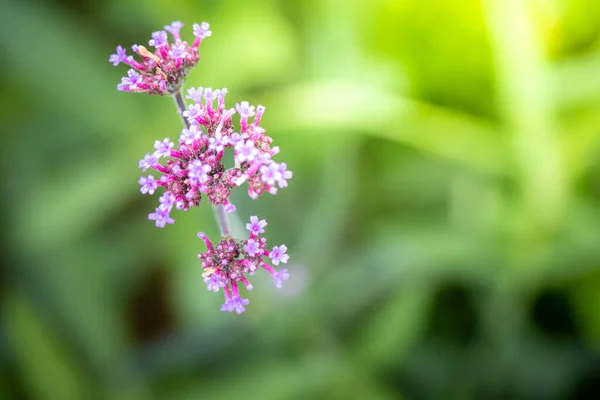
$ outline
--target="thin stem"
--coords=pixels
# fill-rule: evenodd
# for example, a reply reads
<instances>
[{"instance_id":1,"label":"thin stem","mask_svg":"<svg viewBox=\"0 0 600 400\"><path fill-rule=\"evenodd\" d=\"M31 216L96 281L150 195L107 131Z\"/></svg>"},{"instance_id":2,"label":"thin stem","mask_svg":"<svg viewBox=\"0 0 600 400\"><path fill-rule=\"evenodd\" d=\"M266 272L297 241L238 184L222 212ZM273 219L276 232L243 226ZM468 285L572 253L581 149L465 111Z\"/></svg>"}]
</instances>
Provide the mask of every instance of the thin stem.
<instances>
[{"instance_id":1,"label":"thin stem","mask_svg":"<svg viewBox=\"0 0 600 400\"><path fill-rule=\"evenodd\" d=\"M178 112L186 128L190 129L190 124L188 120L183 116L183 112L186 110L186 106L181 90L176 93L173 97L175 101Z\"/></svg>"},{"instance_id":2,"label":"thin stem","mask_svg":"<svg viewBox=\"0 0 600 400\"><path fill-rule=\"evenodd\" d=\"M215 214L221 233L221 237L226 237L231 236L231 230L229 226L227 215L223 205L216 205L213 207Z\"/></svg>"},{"instance_id":3,"label":"thin stem","mask_svg":"<svg viewBox=\"0 0 600 400\"><path fill-rule=\"evenodd\" d=\"M228 218L223 205L214 205L213 208L221 233L222 237L231 236L231 230L229 224ZM173 95L176 105L179 114L186 128L190 129L190 124L188 120L183 116L183 112L186 110L186 106L181 90Z\"/></svg>"}]
</instances>

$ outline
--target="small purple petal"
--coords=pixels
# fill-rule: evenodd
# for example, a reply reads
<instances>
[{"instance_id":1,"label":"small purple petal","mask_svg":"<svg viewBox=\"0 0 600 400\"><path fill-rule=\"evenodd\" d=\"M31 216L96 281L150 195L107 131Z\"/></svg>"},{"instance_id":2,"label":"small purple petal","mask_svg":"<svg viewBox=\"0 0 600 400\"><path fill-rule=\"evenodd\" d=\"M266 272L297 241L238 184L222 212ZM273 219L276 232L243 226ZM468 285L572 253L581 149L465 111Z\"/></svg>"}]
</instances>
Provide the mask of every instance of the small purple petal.
<instances>
[{"instance_id":1,"label":"small purple petal","mask_svg":"<svg viewBox=\"0 0 600 400\"><path fill-rule=\"evenodd\" d=\"M162 205L155 209L154 213L149 214L148 219L150 220L154 220L157 227L164 228L166 224L173 224L174 220L169 215L170 210Z\"/></svg>"},{"instance_id":2,"label":"small purple petal","mask_svg":"<svg viewBox=\"0 0 600 400\"><path fill-rule=\"evenodd\" d=\"M152 167L157 164L158 160L155 156L149 153L147 153L142 160L140 160L138 164L138 168L141 168L144 173L147 169Z\"/></svg>"},{"instance_id":3,"label":"small purple petal","mask_svg":"<svg viewBox=\"0 0 600 400\"><path fill-rule=\"evenodd\" d=\"M200 24L193 24L193 30L194 36L201 38L205 38L211 36L212 32L209 30L210 26L207 22L203 22Z\"/></svg>"},{"instance_id":4,"label":"small purple petal","mask_svg":"<svg viewBox=\"0 0 600 400\"><path fill-rule=\"evenodd\" d=\"M138 181L138 182L141 186L140 191L142 194L148 194L152 195L158 186L158 185L153 176L149 175L148 177L142 176Z\"/></svg>"},{"instance_id":5,"label":"small purple petal","mask_svg":"<svg viewBox=\"0 0 600 400\"><path fill-rule=\"evenodd\" d=\"M207 284L207 290L215 292L218 292L220 288L222 288L226 286L226 280L219 274L214 273L209 277L205 277L203 282Z\"/></svg>"},{"instance_id":6,"label":"small purple petal","mask_svg":"<svg viewBox=\"0 0 600 400\"><path fill-rule=\"evenodd\" d=\"M246 229L252 233L254 235L258 235L265 232L264 227L266 227L268 223L264 219L259 221L257 216L251 216L250 219L250 223L246 223Z\"/></svg>"},{"instance_id":7,"label":"small purple petal","mask_svg":"<svg viewBox=\"0 0 600 400\"><path fill-rule=\"evenodd\" d=\"M155 141L154 147L156 150L154 154L155 157L158 158L165 156L169 156L171 151L172 150L174 146L173 142L170 142L168 138L165 138L162 142L157 140L158 141Z\"/></svg>"},{"instance_id":8,"label":"small purple petal","mask_svg":"<svg viewBox=\"0 0 600 400\"><path fill-rule=\"evenodd\" d=\"M274 273L273 276L273 281L275 285L278 289L282 287L282 283L284 280L288 280L290 275L289 274L287 269L281 269L283 270Z\"/></svg>"},{"instance_id":9,"label":"small purple petal","mask_svg":"<svg viewBox=\"0 0 600 400\"><path fill-rule=\"evenodd\" d=\"M171 49L168 53L171 58L176 60L185 58L188 55L187 48L183 43L178 43L180 44L172 44Z\"/></svg>"},{"instance_id":10,"label":"small purple petal","mask_svg":"<svg viewBox=\"0 0 600 400\"><path fill-rule=\"evenodd\" d=\"M287 170L287 164L282 162L279 166L279 170L280 178L276 180L280 188L284 188L288 186L287 180L291 179L293 175L292 171Z\"/></svg>"},{"instance_id":11,"label":"small purple petal","mask_svg":"<svg viewBox=\"0 0 600 400\"><path fill-rule=\"evenodd\" d=\"M237 103L235 107L237 111L243 119L244 118L248 119L246 118L256 115L254 111L255 107L249 105L249 102L245 101L240 102L242 103Z\"/></svg>"},{"instance_id":12,"label":"small purple petal","mask_svg":"<svg viewBox=\"0 0 600 400\"><path fill-rule=\"evenodd\" d=\"M241 163L247 161L252 162L258 154L258 150L255 146L253 140L249 140L244 142L240 141L236 143L235 150L235 157L237 162Z\"/></svg>"},{"instance_id":13,"label":"small purple petal","mask_svg":"<svg viewBox=\"0 0 600 400\"><path fill-rule=\"evenodd\" d=\"M202 134L198 129L196 125L191 125L189 129L185 128L182 131L182 133L179 140L186 144L190 145L191 144L195 141L200 139Z\"/></svg>"},{"instance_id":14,"label":"small purple petal","mask_svg":"<svg viewBox=\"0 0 600 400\"><path fill-rule=\"evenodd\" d=\"M180 30L184 25L182 22L178 21L174 21L169 25L165 25L164 28L167 32L171 33L175 39L179 40Z\"/></svg>"},{"instance_id":15,"label":"small purple petal","mask_svg":"<svg viewBox=\"0 0 600 400\"><path fill-rule=\"evenodd\" d=\"M210 178L208 174L212 169L209 164L203 164L200 160L196 160L189 164L188 169L188 177L192 180L199 183L204 183L208 182Z\"/></svg>"},{"instance_id":16,"label":"small purple petal","mask_svg":"<svg viewBox=\"0 0 600 400\"><path fill-rule=\"evenodd\" d=\"M271 161L268 165L265 165L260 168L261 176L261 180L271 186L275 184L275 181L279 181L282 177L280 170L280 166L275 162Z\"/></svg>"},{"instance_id":17,"label":"small purple petal","mask_svg":"<svg viewBox=\"0 0 600 400\"><path fill-rule=\"evenodd\" d=\"M284 244L280 246L274 246L272 251L269 254L269 258L271 258L273 265L277 266L281 262L286 264L289 259L289 255L286 254L287 248Z\"/></svg>"},{"instance_id":18,"label":"small purple petal","mask_svg":"<svg viewBox=\"0 0 600 400\"><path fill-rule=\"evenodd\" d=\"M167 44L167 33L164 31L159 31L152 33L152 38L149 42L149 45L157 48L163 46Z\"/></svg>"},{"instance_id":19,"label":"small purple petal","mask_svg":"<svg viewBox=\"0 0 600 400\"><path fill-rule=\"evenodd\" d=\"M192 88L188 89L186 98L192 99L194 102L199 103L201 100L203 92L203 88L201 87L196 88Z\"/></svg>"},{"instance_id":20,"label":"small purple petal","mask_svg":"<svg viewBox=\"0 0 600 400\"><path fill-rule=\"evenodd\" d=\"M125 63L129 60L126 54L126 49L119 45L116 49L117 54L112 54L109 59L109 62L113 62L113 66L117 66L121 62Z\"/></svg>"},{"instance_id":21,"label":"small purple petal","mask_svg":"<svg viewBox=\"0 0 600 400\"><path fill-rule=\"evenodd\" d=\"M258 242L252 239L248 239L245 245L244 246L244 250L249 256L254 257L260 253L260 247Z\"/></svg>"},{"instance_id":22,"label":"small purple petal","mask_svg":"<svg viewBox=\"0 0 600 400\"><path fill-rule=\"evenodd\" d=\"M212 103L217 97L216 91L213 91L212 88L205 88L204 90L204 94L203 96L207 105L212 104Z\"/></svg>"}]
</instances>

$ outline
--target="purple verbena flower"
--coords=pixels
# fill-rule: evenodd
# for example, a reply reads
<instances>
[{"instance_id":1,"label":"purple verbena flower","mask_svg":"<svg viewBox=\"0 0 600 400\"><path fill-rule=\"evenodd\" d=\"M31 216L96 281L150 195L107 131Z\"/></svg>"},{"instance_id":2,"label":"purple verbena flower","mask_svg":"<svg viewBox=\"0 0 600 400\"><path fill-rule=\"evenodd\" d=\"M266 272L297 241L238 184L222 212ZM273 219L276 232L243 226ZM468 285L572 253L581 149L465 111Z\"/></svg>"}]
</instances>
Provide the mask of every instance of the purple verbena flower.
<instances>
[{"instance_id":1,"label":"purple verbena flower","mask_svg":"<svg viewBox=\"0 0 600 400\"><path fill-rule=\"evenodd\" d=\"M293 175L292 171L287 170L287 164L283 162L279 164L279 167L280 177L277 181L278 184L280 188L284 188L288 186L287 180L291 179Z\"/></svg>"},{"instance_id":2,"label":"purple verbena flower","mask_svg":"<svg viewBox=\"0 0 600 400\"><path fill-rule=\"evenodd\" d=\"M266 239L260 236L267 224L266 220L259 220L257 216L252 216L246 228L253 234L251 238L245 241L226 237L214 246L205 234L201 232L197 234L205 242L207 250L198 256L205 271L203 277L208 289L216 292L222 287L226 302L221 306L222 311L241 313L245 311L245 305L249 304L249 300L240 298L239 289L239 283L243 284L249 292L253 287L245 275L253 275L259 265L270 274L276 287L280 288L283 281L290 277L287 269L277 271L262 259L266 256L278 251L278 261L286 262L288 257L284 254L287 249L284 245L274 248L272 252L266 251Z\"/></svg>"},{"instance_id":3,"label":"purple verbena flower","mask_svg":"<svg viewBox=\"0 0 600 400\"><path fill-rule=\"evenodd\" d=\"M245 245L244 246L244 251L251 257L253 257L260 253L260 247L258 242L252 239L248 239Z\"/></svg>"},{"instance_id":4,"label":"purple verbena flower","mask_svg":"<svg viewBox=\"0 0 600 400\"><path fill-rule=\"evenodd\" d=\"M152 195L158 186L158 182L156 181L152 175L147 176L149 177L141 176L138 182L141 186L140 191L143 194L148 194Z\"/></svg>"},{"instance_id":5,"label":"purple verbena flower","mask_svg":"<svg viewBox=\"0 0 600 400\"><path fill-rule=\"evenodd\" d=\"M179 44L172 44L171 49L168 53L168 54L172 59L177 60L184 59L188 54L188 47L182 43L177 43Z\"/></svg>"},{"instance_id":6,"label":"purple verbena flower","mask_svg":"<svg viewBox=\"0 0 600 400\"><path fill-rule=\"evenodd\" d=\"M277 272L277 271L272 275L273 281L275 285L278 289L282 287L282 283L284 280L288 280L289 276L290 276L287 269L283 269L281 270Z\"/></svg>"},{"instance_id":7,"label":"purple verbena flower","mask_svg":"<svg viewBox=\"0 0 600 400\"><path fill-rule=\"evenodd\" d=\"M250 219L250 223L246 223L246 228L252 235L257 236L260 234L265 232L264 227L266 227L267 223L264 219L259 221L257 216L251 216Z\"/></svg>"},{"instance_id":8,"label":"purple verbena flower","mask_svg":"<svg viewBox=\"0 0 600 400\"><path fill-rule=\"evenodd\" d=\"M158 141L155 141L154 147L156 150L153 155L157 158L169 156L171 153L171 149L173 149L174 145L168 138L165 138L162 142L157 140Z\"/></svg>"},{"instance_id":9,"label":"purple verbena flower","mask_svg":"<svg viewBox=\"0 0 600 400\"><path fill-rule=\"evenodd\" d=\"M241 141L237 143L235 149L235 153L236 161L240 163L247 161L252 162L258 154L258 150L255 146L254 141L249 140L244 142Z\"/></svg>"},{"instance_id":10,"label":"purple verbena flower","mask_svg":"<svg viewBox=\"0 0 600 400\"><path fill-rule=\"evenodd\" d=\"M154 47L156 48L164 46L168 44L167 32L163 31L158 31L153 33L152 34L152 38L149 42L149 45Z\"/></svg>"},{"instance_id":11,"label":"purple verbena flower","mask_svg":"<svg viewBox=\"0 0 600 400\"><path fill-rule=\"evenodd\" d=\"M204 277L204 283L207 284L207 290L215 292L218 292L220 288L224 288L228 282L219 274L214 273L210 276L206 277Z\"/></svg>"},{"instance_id":12,"label":"purple verbena flower","mask_svg":"<svg viewBox=\"0 0 600 400\"><path fill-rule=\"evenodd\" d=\"M118 86L119 90L126 91L130 91L134 92L139 88L143 88L143 80L141 75L131 68L127 73L128 75L127 77L123 77L121 82Z\"/></svg>"},{"instance_id":13,"label":"purple verbena flower","mask_svg":"<svg viewBox=\"0 0 600 400\"><path fill-rule=\"evenodd\" d=\"M224 138L220 132L216 133L214 137L210 137L209 140L209 146L208 148L217 152L218 153L223 151L228 142L227 138Z\"/></svg>"},{"instance_id":14,"label":"purple verbena flower","mask_svg":"<svg viewBox=\"0 0 600 400\"><path fill-rule=\"evenodd\" d=\"M261 176L262 181L270 185L274 185L275 181L279 181L282 177L280 170L280 166L276 163L271 161L268 165L264 165L260 168Z\"/></svg>"},{"instance_id":15,"label":"purple verbena flower","mask_svg":"<svg viewBox=\"0 0 600 400\"><path fill-rule=\"evenodd\" d=\"M144 173L148 168L152 168L158 161L156 157L153 154L147 153L142 160L139 161L138 168L141 168Z\"/></svg>"},{"instance_id":16,"label":"purple verbena flower","mask_svg":"<svg viewBox=\"0 0 600 400\"><path fill-rule=\"evenodd\" d=\"M240 115L241 117L246 118L255 115L254 109L255 107L249 105L249 102L245 101L240 102L242 103L237 103L235 106L236 110Z\"/></svg>"},{"instance_id":17,"label":"purple verbena flower","mask_svg":"<svg viewBox=\"0 0 600 400\"><path fill-rule=\"evenodd\" d=\"M182 22L178 21L173 21L170 25L166 25L165 24L164 29L173 35L174 38L177 42L180 38L180 30L184 25Z\"/></svg>"},{"instance_id":18,"label":"purple verbena flower","mask_svg":"<svg viewBox=\"0 0 600 400\"><path fill-rule=\"evenodd\" d=\"M234 311L238 314L240 314L246 311L245 306L249 304L249 300L238 297L233 297L230 301L228 308L230 312Z\"/></svg>"},{"instance_id":19,"label":"purple verbena flower","mask_svg":"<svg viewBox=\"0 0 600 400\"><path fill-rule=\"evenodd\" d=\"M208 174L212 169L209 164L203 164L201 161L197 160L193 162L188 166L189 173L188 171L188 177L193 180L200 183L206 183L210 178Z\"/></svg>"},{"instance_id":20,"label":"purple verbena flower","mask_svg":"<svg viewBox=\"0 0 600 400\"><path fill-rule=\"evenodd\" d=\"M185 128L182 131L180 138L181 141L186 144L189 145L193 144L196 141L200 140L202 133L198 129L196 125L191 125L189 129Z\"/></svg>"},{"instance_id":21,"label":"purple verbena flower","mask_svg":"<svg viewBox=\"0 0 600 400\"><path fill-rule=\"evenodd\" d=\"M273 264L277 266L280 262L285 263L287 263L289 256L286 254L287 248L284 244L280 246L274 246L272 251L269 254L269 258L271 258Z\"/></svg>"},{"instance_id":22,"label":"purple verbena flower","mask_svg":"<svg viewBox=\"0 0 600 400\"><path fill-rule=\"evenodd\" d=\"M203 88L201 87L196 88L192 88L188 89L186 98L190 99L197 103L201 102L203 92Z\"/></svg>"},{"instance_id":23,"label":"purple verbena flower","mask_svg":"<svg viewBox=\"0 0 600 400\"><path fill-rule=\"evenodd\" d=\"M154 213L150 213L148 217L149 220L154 220L157 227L164 228L166 224L174 224L174 219L169 216L170 209L162 205L157 207Z\"/></svg>"},{"instance_id":24,"label":"purple verbena flower","mask_svg":"<svg viewBox=\"0 0 600 400\"><path fill-rule=\"evenodd\" d=\"M160 195L159 202L160 204L171 211L172 208L175 204L177 200L173 194L166 192L165 191L161 197Z\"/></svg>"},{"instance_id":25,"label":"purple verbena flower","mask_svg":"<svg viewBox=\"0 0 600 400\"><path fill-rule=\"evenodd\" d=\"M202 39L208 37L212 35L212 31L209 30L210 26L207 22L203 22L200 24L193 24L193 30L194 36L195 36Z\"/></svg>"},{"instance_id":26,"label":"purple verbena flower","mask_svg":"<svg viewBox=\"0 0 600 400\"><path fill-rule=\"evenodd\" d=\"M126 53L126 49L119 45L116 49L117 54L112 54L109 58L109 62L113 63L113 66L117 66L120 63L126 63L128 58Z\"/></svg>"},{"instance_id":27,"label":"purple verbena flower","mask_svg":"<svg viewBox=\"0 0 600 400\"><path fill-rule=\"evenodd\" d=\"M203 97L207 106L212 105L213 101L217 98L217 96L216 92L211 89L213 88L205 88Z\"/></svg>"}]
</instances>

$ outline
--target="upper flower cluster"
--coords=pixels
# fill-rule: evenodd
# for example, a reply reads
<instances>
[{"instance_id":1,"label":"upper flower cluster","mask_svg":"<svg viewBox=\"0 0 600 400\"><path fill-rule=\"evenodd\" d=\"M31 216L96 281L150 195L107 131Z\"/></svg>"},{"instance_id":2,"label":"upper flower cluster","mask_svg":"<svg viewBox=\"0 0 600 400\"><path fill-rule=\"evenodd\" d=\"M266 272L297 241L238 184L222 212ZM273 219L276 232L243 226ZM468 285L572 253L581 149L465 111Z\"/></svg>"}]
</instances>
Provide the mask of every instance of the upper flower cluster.
<instances>
[{"instance_id":1,"label":"upper flower cluster","mask_svg":"<svg viewBox=\"0 0 600 400\"><path fill-rule=\"evenodd\" d=\"M147 153L138 166L145 172L149 167L163 174L158 180L153 175L142 176L139 181L142 193L153 194L158 186L163 186L166 190L159 200L160 204L156 211L149 215L149 219L156 221L156 226L162 227L175 221L169 216L173 208L186 210L199 204L203 194L213 205L224 205L226 211L231 212L236 208L229 202L230 190L248 181L248 195L254 199L265 192L276 195L278 188L287 187L287 180L292 177L292 172L287 170L287 164L275 162L272 157L279 153L279 147L271 147L272 140L259 125L262 116L265 110L263 106L254 107L245 102L237 103L235 109L226 109L224 100L227 89L213 90L209 88L191 88L186 96L194 101L182 115L187 119L189 127L183 129L176 145L167 138L155 142L153 153ZM233 152L233 168L226 169L223 162L225 151L229 147ZM235 132L232 119L237 110L240 115L239 132ZM162 158L167 160L163 163L159 162ZM249 117L254 117L251 123Z\"/></svg>"},{"instance_id":2,"label":"upper flower cluster","mask_svg":"<svg viewBox=\"0 0 600 400\"><path fill-rule=\"evenodd\" d=\"M122 62L132 67L117 88L122 91L137 92L160 95L173 94L179 91L190 69L196 65L199 59L198 46L204 38L211 36L208 23L194 24L193 29L195 40L191 46L180 38L180 30L183 26L182 22L176 21L164 26L164 30L155 32L147 44L155 48L154 52L149 51L145 46L133 45L131 49L141 57L143 61L138 61L131 55L127 55L125 48L118 46L115 54L111 55L109 61L115 66ZM172 36L175 43L169 43L167 33L168 31Z\"/></svg>"},{"instance_id":3,"label":"upper flower cluster","mask_svg":"<svg viewBox=\"0 0 600 400\"><path fill-rule=\"evenodd\" d=\"M249 299L240 298L238 284L240 281L248 290L252 290L252 286L245 276L246 273L252 275L260 266L270 273L277 288L281 288L282 282L290 277L286 268L278 271L264 261L263 257L269 257L273 265L277 266L281 263L287 263L289 257L286 253L287 249L286 245L274 246L270 251L266 249L266 239L259 235L265 232L264 228L267 224L265 220L258 220L257 216L252 216L246 227L250 232L250 237L246 240L240 240L225 236L215 247L203 232L197 234L204 241L207 247L207 251L198 255L205 272L203 273L204 281L207 285L207 289L216 292L223 288L225 301L220 310L230 312L235 311L239 314L245 311L245 305L249 304Z\"/></svg>"}]
</instances>

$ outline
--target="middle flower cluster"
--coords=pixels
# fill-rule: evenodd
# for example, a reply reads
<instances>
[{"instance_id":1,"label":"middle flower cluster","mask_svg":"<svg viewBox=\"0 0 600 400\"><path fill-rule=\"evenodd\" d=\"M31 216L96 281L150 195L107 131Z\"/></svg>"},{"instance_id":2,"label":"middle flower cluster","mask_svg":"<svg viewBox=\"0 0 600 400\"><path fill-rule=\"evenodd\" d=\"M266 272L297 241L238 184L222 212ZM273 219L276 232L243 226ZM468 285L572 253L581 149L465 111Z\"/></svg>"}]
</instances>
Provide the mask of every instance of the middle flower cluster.
<instances>
[{"instance_id":1,"label":"middle flower cluster","mask_svg":"<svg viewBox=\"0 0 600 400\"><path fill-rule=\"evenodd\" d=\"M292 172L287 170L287 164L274 162L271 158L279 153L279 147L271 147L272 139L259 124L265 110L263 106L254 107L245 102L237 103L235 109L226 109L224 100L227 89L213 90L209 88L191 88L186 96L194 102L182 115L187 119L189 127L183 130L176 146L168 138L155 142L153 153L147 153L138 166L145 172L149 167L163 174L158 180L153 175L143 176L138 181L142 193L153 194L159 185L165 187L165 193L159 198L160 204L149 217L159 228L175 222L169 215L173 208L186 210L199 204L204 195L212 205L224 205L227 212L235 212L235 206L228 201L232 189L248 181L248 194L253 200L265 192L275 195L279 188L287 187L287 180L292 177ZM223 161L226 148L231 148L233 152L234 166L226 170ZM237 112L240 116L239 132L235 132L231 118ZM217 99L217 107L213 106ZM249 117L254 117L251 123ZM167 161L161 163L161 158Z\"/></svg>"}]
</instances>

